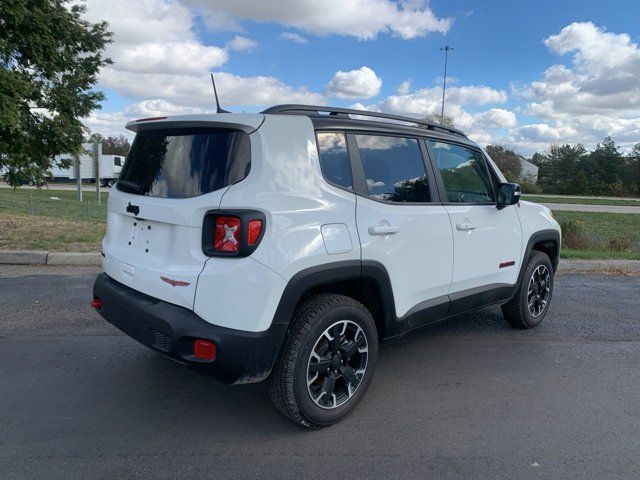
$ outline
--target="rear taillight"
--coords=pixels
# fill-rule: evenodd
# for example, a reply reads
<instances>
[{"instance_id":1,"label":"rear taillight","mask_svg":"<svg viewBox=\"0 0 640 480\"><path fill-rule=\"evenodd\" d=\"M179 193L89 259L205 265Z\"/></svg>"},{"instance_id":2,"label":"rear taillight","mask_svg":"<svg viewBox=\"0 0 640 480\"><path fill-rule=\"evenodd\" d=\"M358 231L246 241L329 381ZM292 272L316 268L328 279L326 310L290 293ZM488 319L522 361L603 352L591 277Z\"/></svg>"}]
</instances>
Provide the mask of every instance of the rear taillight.
<instances>
[{"instance_id":1,"label":"rear taillight","mask_svg":"<svg viewBox=\"0 0 640 480\"><path fill-rule=\"evenodd\" d=\"M205 216L203 227L203 252L210 256L229 256L244 257L252 254L260 243L264 234L266 217L262 212L250 210L235 210L231 211L209 211Z\"/></svg>"},{"instance_id":2,"label":"rear taillight","mask_svg":"<svg viewBox=\"0 0 640 480\"><path fill-rule=\"evenodd\" d=\"M262 230L262 220L257 219L249 220L248 231L248 245L252 246L257 244L261 234Z\"/></svg>"},{"instance_id":3,"label":"rear taillight","mask_svg":"<svg viewBox=\"0 0 640 480\"><path fill-rule=\"evenodd\" d=\"M241 221L239 217L217 216L215 223L214 246L214 250L222 252L238 253L240 247Z\"/></svg>"}]
</instances>

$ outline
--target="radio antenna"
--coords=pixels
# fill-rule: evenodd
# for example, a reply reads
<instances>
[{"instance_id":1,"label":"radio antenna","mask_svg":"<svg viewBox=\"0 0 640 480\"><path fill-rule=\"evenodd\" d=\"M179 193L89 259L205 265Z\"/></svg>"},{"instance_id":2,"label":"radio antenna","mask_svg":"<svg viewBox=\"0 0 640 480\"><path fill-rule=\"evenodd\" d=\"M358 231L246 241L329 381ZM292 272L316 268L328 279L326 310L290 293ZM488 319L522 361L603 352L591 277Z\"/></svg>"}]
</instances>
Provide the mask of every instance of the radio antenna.
<instances>
[{"instance_id":1,"label":"radio antenna","mask_svg":"<svg viewBox=\"0 0 640 480\"><path fill-rule=\"evenodd\" d=\"M216 113L232 113L228 111L221 108L220 105L219 101L215 82L213 73L210 73L215 98L216 106Z\"/></svg>"}]
</instances>

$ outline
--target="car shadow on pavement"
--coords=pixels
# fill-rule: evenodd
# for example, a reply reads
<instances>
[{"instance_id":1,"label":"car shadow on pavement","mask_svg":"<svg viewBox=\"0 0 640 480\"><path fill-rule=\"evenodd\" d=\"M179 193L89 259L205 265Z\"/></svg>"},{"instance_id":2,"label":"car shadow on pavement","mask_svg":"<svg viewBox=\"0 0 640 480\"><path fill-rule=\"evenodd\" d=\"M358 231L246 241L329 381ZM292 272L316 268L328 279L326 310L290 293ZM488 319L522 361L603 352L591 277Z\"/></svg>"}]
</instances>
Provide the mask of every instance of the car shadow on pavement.
<instances>
[{"instance_id":1,"label":"car shadow on pavement","mask_svg":"<svg viewBox=\"0 0 640 480\"><path fill-rule=\"evenodd\" d=\"M164 423L168 417L185 432L200 433L214 425L219 435L230 432L272 435L276 432L292 432L304 430L285 419L269 401L266 382L243 385L225 385L200 375L127 339L119 337L134 352L121 353L130 358L123 364L119 362L119 370L111 369L103 379L112 390L121 393L109 396L107 408L113 408L124 421L149 421L151 425ZM383 344L376 377L384 378L387 374L386 369L406 360L404 351L426 348L445 337L455 339L499 332L506 335L516 333L503 321L498 308L490 308L426 326L400 339Z\"/></svg>"}]
</instances>

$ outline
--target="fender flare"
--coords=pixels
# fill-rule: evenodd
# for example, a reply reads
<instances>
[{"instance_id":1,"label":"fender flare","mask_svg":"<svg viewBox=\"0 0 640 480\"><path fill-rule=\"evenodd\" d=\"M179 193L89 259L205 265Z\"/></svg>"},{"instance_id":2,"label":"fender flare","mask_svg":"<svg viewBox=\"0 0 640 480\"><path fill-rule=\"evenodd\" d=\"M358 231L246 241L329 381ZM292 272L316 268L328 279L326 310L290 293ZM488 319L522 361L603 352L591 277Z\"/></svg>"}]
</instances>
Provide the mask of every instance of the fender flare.
<instances>
[{"instance_id":1,"label":"fender flare","mask_svg":"<svg viewBox=\"0 0 640 480\"><path fill-rule=\"evenodd\" d=\"M395 319L395 304L389 276L387 270L381 263L373 261L350 260L330 263L308 268L299 272L288 281L274 315L273 323L284 324L288 325L295 312L295 308L306 292L316 287L341 281L365 279L371 280L377 285L381 298L385 326L388 320Z\"/></svg>"},{"instance_id":2,"label":"fender flare","mask_svg":"<svg viewBox=\"0 0 640 480\"><path fill-rule=\"evenodd\" d=\"M547 229L535 232L530 236L525 249L520 268L520 271L512 293L511 298L515 295L520 285L527 265L527 261L532 251L535 244L546 241L554 242L556 249L555 255L551 256L551 261L554 272L557 270L559 260L561 240L560 232L553 229Z\"/></svg>"}]
</instances>

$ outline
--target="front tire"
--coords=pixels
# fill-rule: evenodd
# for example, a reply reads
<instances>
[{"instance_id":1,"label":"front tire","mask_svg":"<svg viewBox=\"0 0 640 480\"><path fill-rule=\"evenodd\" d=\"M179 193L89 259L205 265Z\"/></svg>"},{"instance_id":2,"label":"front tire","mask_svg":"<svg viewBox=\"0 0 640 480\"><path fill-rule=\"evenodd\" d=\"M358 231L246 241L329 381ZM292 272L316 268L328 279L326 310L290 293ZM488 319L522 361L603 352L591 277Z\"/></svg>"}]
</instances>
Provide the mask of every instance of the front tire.
<instances>
[{"instance_id":1,"label":"front tire","mask_svg":"<svg viewBox=\"0 0 640 480\"><path fill-rule=\"evenodd\" d=\"M269 394L277 409L294 422L309 428L319 428L331 425L343 419L353 410L363 397L371 381L377 361L378 349L378 338L375 323L369 311L359 302L349 297L335 294L319 294L304 301L297 308L283 346L269 380Z\"/></svg>"},{"instance_id":2,"label":"front tire","mask_svg":"<svg viewBox=\"0 0 640 480\"><path fill-rule=\"evenodd\" d=\"M553 267L550 259L545 253L538 251L532 251L515 296L507 303L501 306L503 315L510 325L516 328L525 329L534 327L541 323L548 311L553 292L554 274Z\"/></svg>"}]
</instances>

